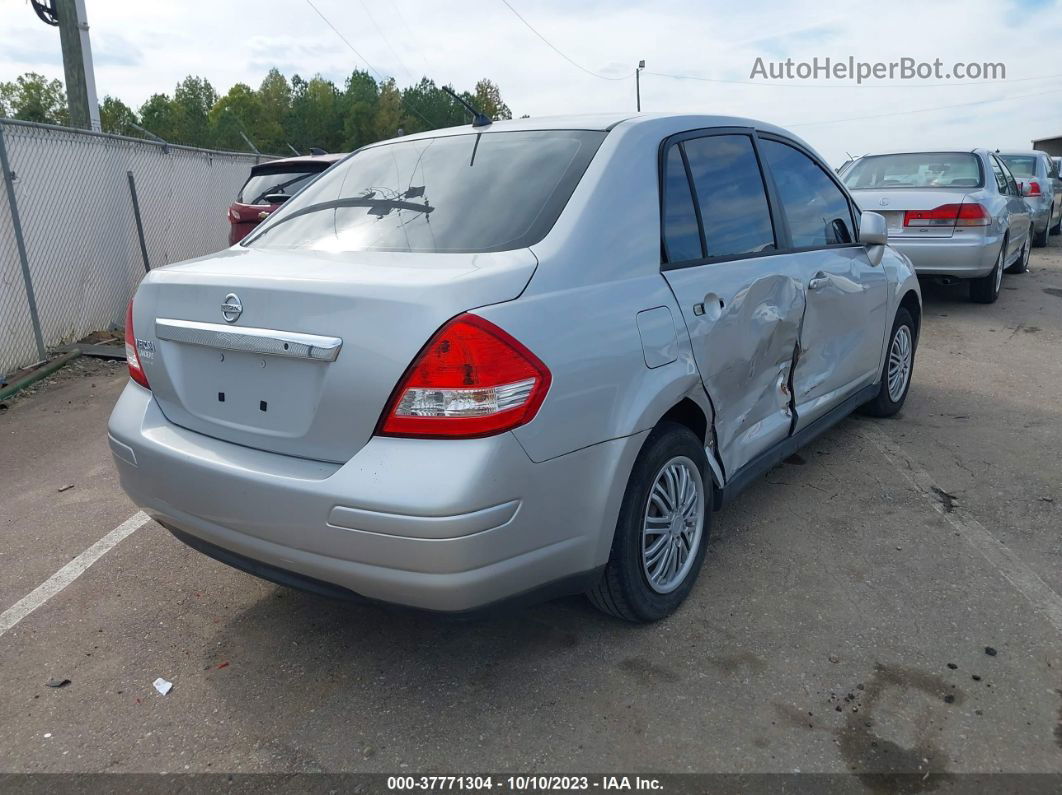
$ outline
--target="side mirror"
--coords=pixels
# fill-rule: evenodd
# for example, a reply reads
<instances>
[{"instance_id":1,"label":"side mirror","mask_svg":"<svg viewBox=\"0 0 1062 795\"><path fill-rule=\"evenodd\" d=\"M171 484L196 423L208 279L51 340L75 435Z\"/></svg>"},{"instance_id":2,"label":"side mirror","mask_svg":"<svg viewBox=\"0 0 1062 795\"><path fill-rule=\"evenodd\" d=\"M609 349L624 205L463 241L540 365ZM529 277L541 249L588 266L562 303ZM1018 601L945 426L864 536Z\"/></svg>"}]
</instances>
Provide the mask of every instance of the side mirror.
<instances>
[{"instance_id":1,"label":"side mirror","mask_svg":"<svg viewBox=\"0 0 1062 795\"><path fill-rule=\"evenodd\" d=\"M270 204L281 204L288 200L290 196L283 193L272 193L264 196L265 201Z\"/></svg>"},{"instance_id":2,"label":"side mirror","mask_svg":"<svg viewBox=\"0 0 1062 795\"><path fill-rule=\"evenodd\" d=\"M860 218L859 242L866 246L881 246L887 244L887 226L885 218L877 212L863 211Z\"/></svg>"}]
</instances>

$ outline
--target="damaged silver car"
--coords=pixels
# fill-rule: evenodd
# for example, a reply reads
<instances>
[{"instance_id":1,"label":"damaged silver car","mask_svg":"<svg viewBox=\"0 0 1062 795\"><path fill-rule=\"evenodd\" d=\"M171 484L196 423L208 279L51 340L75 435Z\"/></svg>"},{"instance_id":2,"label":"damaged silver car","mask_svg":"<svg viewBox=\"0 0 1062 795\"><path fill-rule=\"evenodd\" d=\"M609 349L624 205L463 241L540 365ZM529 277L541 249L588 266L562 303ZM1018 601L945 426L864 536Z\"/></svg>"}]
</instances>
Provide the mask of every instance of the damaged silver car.
<instances>
[{"instance_id":1,"label":"damaged silver car","mask_svg":"<svg viewBox=\"0 0 1062 795\"><path fill-rule=\"evenodd\" d=\"M413 135L368 146L342 161L297 194L239 245L212 256L151 271L130 304L126 333L131 379L112 414L108 434L123 487L137 503L181 540L206 554L263 578L324 593L452 613L582 591L602 609L633 622L661 619L688 597L706 556L712 512L769 468L858 408L877 416L895 415L908 395L920 325L921 299L911 262L887 246L885 219L859 210L834 174L805 143L778 127L744 119L694 115L612 115L520 120Z\"/></svg>"}]
</instances>

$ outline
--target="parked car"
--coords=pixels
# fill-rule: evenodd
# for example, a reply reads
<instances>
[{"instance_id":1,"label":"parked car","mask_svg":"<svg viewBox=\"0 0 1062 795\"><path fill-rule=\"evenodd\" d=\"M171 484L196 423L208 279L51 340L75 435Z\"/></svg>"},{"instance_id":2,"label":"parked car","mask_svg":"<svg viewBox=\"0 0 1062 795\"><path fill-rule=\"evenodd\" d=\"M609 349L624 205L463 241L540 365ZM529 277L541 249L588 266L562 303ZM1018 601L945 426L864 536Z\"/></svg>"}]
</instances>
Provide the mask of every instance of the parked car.
<instances>
[{"instance_id":1,"label":"parked car","mask_svg":"<svg viewBox=\"0 0 1062 795\"><path fill-rule=\"evenodd\" d=\"M886 245L886 221L875 213L861 213L830 169L805 143L779 127L743 119L694 115L601 115L519 120L412 135L366 147L310 184L239 245L209 257L150 271L130 304L126 331L131 379L109 419L110 443L125 491L183 542L228 564L281 583L451 613L584 590L605 611L635 621L659 620L689 594L705 556L712 510L858 407L880 417L897 413L908 395L921 315L919 286L909 260Z\"/></svg>"},{"instance_id":2,"label":"parked car","mask_svg":"<svg viewBox=\"0 0 1062 795\"><path fill-rule=\"evenodd\" d=\"M1049 235L1059 233L1062 222L1062 178L1053 159L1045 152L1035 150L999 152L999 157L1007 166L1018 181L1031 212L1033 221L1033 245L1038 247L1047 246Z\"/></svg>"},{"instance_id":3,"label":"parked car","mask_svg":"<svg viewBox=\"0 0 1062 795\"><path fill-rule=\"evenodd\" d=\"M234 245L244 238L250 231L309 181L346 155L342 154L321 154L278 159L257 164L251 168L251 173L228 211L229 227L229 244Z\"/></svg>"},{"instance_id":4,"label":"parked car","mask_svg":"<svg viewBox=\"0 0 1062 795\"><path fill-rule=\"evenodd\" d=\"M993 303L1000 294L1004 270L1017 273L1027 271L1031 242L1031 215L1017 181L1001 158L984 148L970 151L924 152L871 155L862 157L846 170L842 179L861 208L876 210L887 219L889 244L909 257L919 275L969 280L970 298L981 303Z\"/></svg>"}]
</instances>

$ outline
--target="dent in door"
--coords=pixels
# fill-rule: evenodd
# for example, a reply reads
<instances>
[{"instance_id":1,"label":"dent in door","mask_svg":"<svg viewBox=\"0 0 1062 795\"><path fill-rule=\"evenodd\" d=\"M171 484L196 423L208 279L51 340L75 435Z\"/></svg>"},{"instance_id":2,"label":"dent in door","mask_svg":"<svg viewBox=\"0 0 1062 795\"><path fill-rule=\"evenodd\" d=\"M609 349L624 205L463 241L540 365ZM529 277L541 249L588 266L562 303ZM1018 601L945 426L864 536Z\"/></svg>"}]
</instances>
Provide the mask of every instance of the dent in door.
<instances>
[{"instance_id":1,"label":"dent in door","mask_svg":"<svg viewBox=\"0 0 1062 795\"><path fill-rule=\"evenodd\" d=\"M779 274L760 278L733 296L715 322L707 321L705 333L709 334L705 372L705 383L717 409L716 430L723 462L729 474L789 434L792 418L789 382L805 308L803 285L793 277ZM716 369L711 359L716 359L722 365Z\"/></svg>"}]
</instances>

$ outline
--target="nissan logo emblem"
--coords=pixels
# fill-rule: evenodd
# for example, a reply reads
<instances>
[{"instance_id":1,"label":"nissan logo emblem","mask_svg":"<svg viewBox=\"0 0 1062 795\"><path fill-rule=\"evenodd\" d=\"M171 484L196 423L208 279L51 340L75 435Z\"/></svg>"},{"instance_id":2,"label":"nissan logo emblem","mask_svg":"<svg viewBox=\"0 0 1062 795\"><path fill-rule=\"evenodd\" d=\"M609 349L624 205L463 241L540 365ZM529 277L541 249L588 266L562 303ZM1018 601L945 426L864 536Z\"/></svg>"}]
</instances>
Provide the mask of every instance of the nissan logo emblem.
<instances>
[{"instance_id":1,"label":"nissan logo emblem","mask_svg":"<svg viewBox=\"0 0 1062 795\"><path fill-rule=\"evenodd\" d=\"M233 323L237 321L241 315L243 310L242 304L238 296L233 293L226 295L221 307L222 314L225 321L229 323Z\"/></svg>"}]
</instances>

